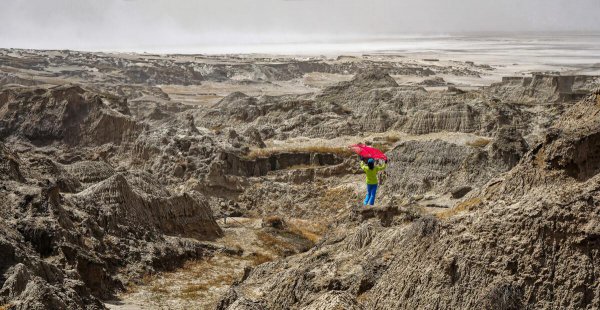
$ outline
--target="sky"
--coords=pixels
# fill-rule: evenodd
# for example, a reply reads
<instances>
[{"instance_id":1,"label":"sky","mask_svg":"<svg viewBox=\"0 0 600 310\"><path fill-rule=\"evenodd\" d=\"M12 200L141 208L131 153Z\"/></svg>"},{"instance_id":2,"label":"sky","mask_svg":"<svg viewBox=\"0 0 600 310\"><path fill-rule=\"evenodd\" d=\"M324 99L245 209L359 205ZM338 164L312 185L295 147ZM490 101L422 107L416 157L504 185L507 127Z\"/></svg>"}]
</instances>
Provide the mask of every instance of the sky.
<instances>
[{"instance_id":1,"label":"sky","mask_svg":"<svg viewBox=\"0 0 600 310\"><path fill-rule=\"evenodd\" d=\"M218 0L212 1L170 0L2 0L0 12L0 47L52 49L105 50L138 50L162 48L175 50L179 47L237 46L276 43L305 42L333 42L361 38L374 38L404 35L444 35L461 32L544 32L567 31L600 32L600 0Z\"/></svg>"}]
</instances>

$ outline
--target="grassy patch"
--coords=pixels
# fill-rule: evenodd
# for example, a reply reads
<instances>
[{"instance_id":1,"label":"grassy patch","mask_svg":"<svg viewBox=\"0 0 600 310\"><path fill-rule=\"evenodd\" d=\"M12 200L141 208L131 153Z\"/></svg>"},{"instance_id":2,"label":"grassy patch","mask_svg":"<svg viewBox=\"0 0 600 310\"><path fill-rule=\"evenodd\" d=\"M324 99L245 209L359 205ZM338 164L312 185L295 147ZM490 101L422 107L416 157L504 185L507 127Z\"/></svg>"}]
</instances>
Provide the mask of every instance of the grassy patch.
<instances>
[{"instance_id":1,"label":"grassy patch","mask_svg":"<svg viewBox=\"0 0 600 310\"><path fill-rule=\"evenodd\" d=\"M303 222L289 223L289 231L292 233L302 237L310 241L314 244L319 241L327 229L327 226L322 223L313 221L309 222L301 221Z\"/></svg>"},{"instance_id":2,"label":"grassy patch","mask_svg":"<svg viewBox=\"0 0 600 310\"><path fill-rule=\"evenodd\" d=\"M195 291L191 289L189 291L185 292L182 291L177 297L180 299L191 301L201 297L204 293L204 292L208 291L208 287L206 290L199 290Z\"/></svg>"},{"instance_id":3,"label":"grassy patch","mask_svg":"<svg viewBox=\"0 0 600 310\"><path fill-rule=\"evenodd\" d=\"M470 141L466 143L468 146L482 148L486 146L490 143L490 140L488 139L482 138L478 138L478 139L471 141Z\"/></svg>"},{"instance_id":4,"label":"grassy patch","mask_svg":"<svg viewBox=\"0 0 600 310\"><path fill-rule=\"evenodd\" d=\"M388 135L384 137L384 138L387 143L391 144L395 143L400 140L400 137L396 135Z\"/></svg>"},{"instance_id":5,"label":"grassy patch","mask_svg":"<svg viewBox=\"0 0 600 310\"><path fill-rule=\"evenodd\" d=\"M286 250L290 251L294 251L295 249L293 245L274 236L273 235L263 231L258 231L256 235L259 240L261 241L264 246L275 251L279 255L283 256L285 254Z\"/></svg>"},{"instance_id":6,"label":"grassy patch","mask_svg":"<svg viewBox=\"0 0 600 310\"><path fill-rule=\"evenodd\" d=\"M151 292L156 294L158 293L162 294L166 294L170 292L166 289L166 287L170 286L162 283L154 283L149 289Z\"/></svg>"},{"instance_id":7,"label":"grassy patch","mask_svg":"<svg viewBox=\"0 0 600 310\"><path fill-rule=\"evenodd\" d=\"M368 291L364 293L363 293L356 297L356 301L360 304L365 304L369 297L369 293Z\"/></svg>"},{"instance_id":8,"label":"grassy patch","mask_svg":"<svg viewBox=\"0 0 600 310\"><path fill-rule=\"evenodd\" d=\"M253 159L265 157L268 157L275 154L284 153L325 153L336 154L342 156L349 156L355 153L347 147L318 146L304 146L302 147L297 147L275 148L252 149L245 157L247 159Z\"/></svg>"},{"instance_id":9,"label":"grassy patch","mask_svg":"<svg viewBox=\"0 0 600 310\"><path fill-rule=\"evenodd\" d=\"M388 152L391 148L390 144L386 143L376 142L371 145L371 147L378 149L384 153Z\"/></svg>"},{"instance_id":10,"label":"grassy patch","mask_svg":"<svg viewBox=\"0 0 600 310\"><path fill-rule=\"evenodd\" d=\"M536 166L544 168L546 167L546 163L545 159L546 159L545 149L543 148L535 155L534 162L536 165Z\"/></svg>"},{"instance_id":11,"label":"grassy patch","mask_svg":"<svg viewBox=\"0 0 600 310\"><path fill-rule=\"evenodd\" d=\"M216 134L217 134L217 135L221 133L225 127L224 125L220 124L218 125L216 125L209 128L212 131Z\"/></svg>"},{"instance_id":12,"label":"grassy patch","mask_svg":"<svg viewBox=\"0 0 600 310\"><path fill-rule=\"evenodd\" d=\"M251 262L253 266L257 266L264 263L269 262L273 260L273 257L260 253L252 253L252 254L245 257L244 259L251 261Z\"/></svg>"},{"instance_id":13,"label":"grassy patch","mask_svg":"<svg viewBox=\"0 0 600 310\"><path fill-rule=\"evenodd\" d=\"M212 288L223 286L228 286L232 284L235 279L234 275L230 274L221 274L213 277L209 277L206 282L188 285L182 288L179 294L179 298L187 300L191 300L202 296ZM208 277L205 273L204 278Z\"/></svg>"},{"instance_id":14,"label":"grassy patch","mask_svg":"<svg viewBox=\"0 0 600 310\"><path fill-rule=\"evenodd\" d=\"M149 274L144 274L141 280L141 281L144 285L148 285L149 284L154 280L155 280L156 276L153 274L147 273Z\"/></svg>"},{"instance_id":15,"label":"grassy patch","mask_svg":"<svg viewBox=\"0 0 600 310\"><path fill-rule=\"evenodd\" d=\"M301 164L297 165L293 165L285 169L290 170L307 169L319 167L316 165Z\"/></svg>"},{"instance_id":16,"label":"grassy patch","mask_svg":"<svg viewBox=\"0 0 600 310\"><path fill-rule=\"evenodd\" d=\"M315 243L319 241L321 237L321 235L313 232L309 230L302 227L292 226L289 231L304 238L310 241L314 244Z\"/></svg>"},{"instance_id":17,"label":"grassy patch","mask_svg":"<svg viewBox=\"0 0 600 310\"><path fill-rule=\"evenodd\" d=\"M262 219L262 225L268 227L272 227L278 229L282 229L286 226L286 222L280 216L272 215L273 216L269 216Z\"/></svg>"},{"instance_id":18,"label":"grassy patch","mask_svg":"<svg viewBox=\"0 0 600 310\"><path fill-rule=\"evenodd\" d=\"M319 206L330 209L339 209L344 208L348 201L354 198L355 193L351 188L347 187L339 187L326 190L320 198L319 201Z\"/></svg>"},{"instance_id":19,"label":"grassy patch","mask_svg":"<svg viewBox=\"0 0 600 310\"><path fill-rule=\"evenodd\" d=\"M216 264L212 261L213 256L203 261L199 260L192 260L185 263L184 264L183 269L190 273L195 277L204 277L210 270L214 268Z\"/></svg>"},{"instance_id":20,"label":"grassy patch","mask_svg":"<svg viewBox=\"0 0 600 310\"><path fill-rule=\"evenodd\" d=\"M468 211L472 210L476 207L480 205L482 202L481 198L477 197L475 197L466 200L460 203L455 207L446 211L441 212L436 214L437 217L441 219L447 219L457 214Z\"/></svg>"},{"instance_id":21,"label":"grassy patch","mask_svg":"<svg viewBox=\"0 0 600 310\"><path fill-rule=\"evenodd\" d=\"M189 294L196 293L200 291L205 291L209 290L209 286L205 283L200 284L188 285L180 291L184 294Z\"/></svg>"}]
</instances>

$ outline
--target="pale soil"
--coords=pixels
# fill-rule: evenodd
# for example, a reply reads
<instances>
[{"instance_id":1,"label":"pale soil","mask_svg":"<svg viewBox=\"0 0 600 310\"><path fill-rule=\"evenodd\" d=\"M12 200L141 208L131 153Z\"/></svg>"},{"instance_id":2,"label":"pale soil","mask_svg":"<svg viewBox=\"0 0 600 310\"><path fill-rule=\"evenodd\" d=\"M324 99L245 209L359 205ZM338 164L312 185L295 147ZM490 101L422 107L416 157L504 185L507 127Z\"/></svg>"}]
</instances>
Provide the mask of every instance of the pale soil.
<instances>
[{"instance_id":1,"label":"pale soil","mask_svg":"<svg viewBox=\"0 0 600 310\"><path fill-rule=\"evenodd\" d=\"M260 253L265 255L265 259L272 259L276 256L257 238L256 231L260 229L260 219L236 218L229 218L226 225L221 219L218 224L223 228L225 236L217 243L235 248L241 248L245 254L241 256L219 254L205 261L193 261L186 263L184 267L173 272L165 272L146 277L142 285L132 287L126 292L118 297L121 300L105 303L111 309L208 309L214 307L219 298L234 281L242 277L244 268L255 264L252 253Z\"/></svg>"},{"instance_id":2,"label":"pale soil","mask_svg":"<svg viewBox=\"0 0 600 310\"><path fill-rule=\"evenodd\" d=\"M473 142L479 139L486 139L488 138L471 133L451 132L439 132L421 135L413 135L397 131L389 131L382 133L361 133L357 136L342 136L331 139L315 138L301 137L284 140L269 140L265 141L267 148L262 149L268 151L284 151L291 148L298 148L319 146L323 146L337 148L344 148L357 143L374 142L374 143L387 141L387 139L394 141L390 147L406 141L422 141L441 140L460 145L465 145Z\"/></svg>"},{"instance_id":3,"label":"pale soil","mask_svg":"<svg viewBox=\"0 0 600 310\"><path fill-rule=\"evenodd\" d=\"M244 273L244 268L250 267L279 258L280 254L275 247L261 236L261 219L253 218L228 218L217 220L224 232L224 237L214 242L219 245L235 249L241 249L242 255L231 255L220 253L206 260L192 261L188 262L181 268L172 272L163 272L145 277L142 284L130 287L114 301L108 301L104 303L109 309L122 310L147 309L209 309L214 308L220 297L234 281L241 279ZM305 232L311 232L311 224L305 221L291 219L287 222L306 228ZM315 231L314 236L318 236Z\"/></svg>"},{"instance_id":4,"label":"pale soil","mask_svg":"<svg viewBox=\"0 0 600 310\"><path fill-rule=\"evenodd\" d=\"M291 81L281 81L269 83L258 83L246 85L238 83L226 82L221 83L217 82L204 82L200 85L185 86L179 85L166 85L160 86L163 91L168 94L171 100L178 101L185 104L189 104L204 107L210 107L226 96L234 92L242 92L250 96L259 96L264 95L275 96L287 94L298 94L311 93L317 91L317 88L305 85L300 80L293 80Z\"/></svg>"}]
</instances>

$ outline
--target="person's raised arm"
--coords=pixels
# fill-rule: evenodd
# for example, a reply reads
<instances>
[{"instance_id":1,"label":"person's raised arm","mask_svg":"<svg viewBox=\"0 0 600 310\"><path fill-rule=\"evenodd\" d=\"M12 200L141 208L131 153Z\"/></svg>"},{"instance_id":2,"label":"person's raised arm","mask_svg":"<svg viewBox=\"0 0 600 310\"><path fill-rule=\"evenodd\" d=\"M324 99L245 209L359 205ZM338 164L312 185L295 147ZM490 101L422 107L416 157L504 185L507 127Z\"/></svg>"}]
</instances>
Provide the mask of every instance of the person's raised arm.
<instances>
[{"instance_id":1,"label":"person's raised arm","mask_svg":"<svg viewBox=\"0 0 600 310\"><path fill-rule=\"evenodd\" d=\"M362 170L365 170L369 167L364 163L365 162L361 160L360 162L360 166Z\"/></svg>"},{"instance_id":2,"label":"person's raised arm","mask_svg":"<svg viewBox=\"0 0 600 310\"><path fill-rule=\"evenodd\" d=\"M385 170L387 162L387 160L385 161L380 165L378 167L378 171L380 171Z\"/></svg>"}]
</instances>

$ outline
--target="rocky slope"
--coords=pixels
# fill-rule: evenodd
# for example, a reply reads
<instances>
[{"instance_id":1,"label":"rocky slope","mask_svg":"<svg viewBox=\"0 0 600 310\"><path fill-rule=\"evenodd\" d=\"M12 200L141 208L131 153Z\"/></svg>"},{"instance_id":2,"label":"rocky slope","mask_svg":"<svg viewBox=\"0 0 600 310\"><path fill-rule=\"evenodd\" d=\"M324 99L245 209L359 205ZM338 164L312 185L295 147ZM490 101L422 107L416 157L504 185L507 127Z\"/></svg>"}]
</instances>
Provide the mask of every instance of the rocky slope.
<instances>
[{"instance_id":1,"label":"rocky slope","mask_svg":"<svg viewBox=\"0 0 600 310\"><path fill-rule=\"evenodd\" d=\"M257 129L265 139L273 138L282 139L299 136L332 138L341 135L353 135L358 132L384 132L390 130L397 130L413 134L425 134L444 131L474 133L491 136L502 126L527 126L528 112L514 104L491 100L487 92L466 92L449 90L444 92L429 92L422 88L411 86L400 86L387 74L377 71L367 71L355 76L351 81L327 88L314 96L250 97L241 93L234 93L223 99L199 118L213 126L222 126L226 124L241 126L250 126ZM526 129L522 132L527 133L532 130Z\"/></svg>"},{"instance_id":2,"label":"rocky slope","mask_svg":"<svg viewBox=\"0 0 600 310\"><path fill-rule=\"evenodd\" d=\"M569 109L542 143L534 146L514 168L489 182L480 190L471 194L455 207L456 216L424 216L410 222L396 220L390 227L375 219L370 219L356 225L348 224L333 231L310 251L291 258L259 266L240 284L232 287L219 305L219 309L324 309L339 308L350 309L433 308L490 309L554 308L594 309L600 306L599 274L594 265L599 258L598 225L600 214L598 206L600 182L597 153L600 124L596 116L600 111L600 92ZM411 206L397 206L403 215Z\"/></svg>"},{"instance_id":3,"label":"rocky slope","mask_svg":"<svg viewBox=\"0 0 600 310\"><path fill-rule=\"evenodd\" d=\"M52 89L9 89L0 94L0 130L4 139L12 145L1 144L2 168L2 189L0 196L4 206L0 212L2 219L2 237L0 305L8 303L15 309L83 309L104 308L97 298L107 299L122 289L128 282L156 269L174 268L187 259L208 256L220 248L201 242L219 237L221 233L206 199L200 194L190 195L172 193L147 172L136 170L123 171L112 164L102 145L128 152L136 136L146 127L120 111L127 112L123 102L111 102L106 98L78 87L60 87Z\"/></svg>"},{"instance_id":4,"label":"rocky slope","mask_svg":"<svg viewBox=\"0 0 600 310\"><path fill-rule=\"evenodd\" d=\"M596 191L598 180L598 93L590 95L598 84L598 77L535 73L529 77L510 78L486 87L451 86L451 79L489 74L495 68L458 62L420 61L385 55L330 58L235 56L113 54L54 51L0 50L0 219L0 304L12 309L97 309L126 306L130 295L146 307L249 309L527 308L598 308L600 295L594 262L598 259ZM375 208L358 207L365 179L347 145L361 142L385 149L391 158Z\"/></svg>"}]
</instances>

